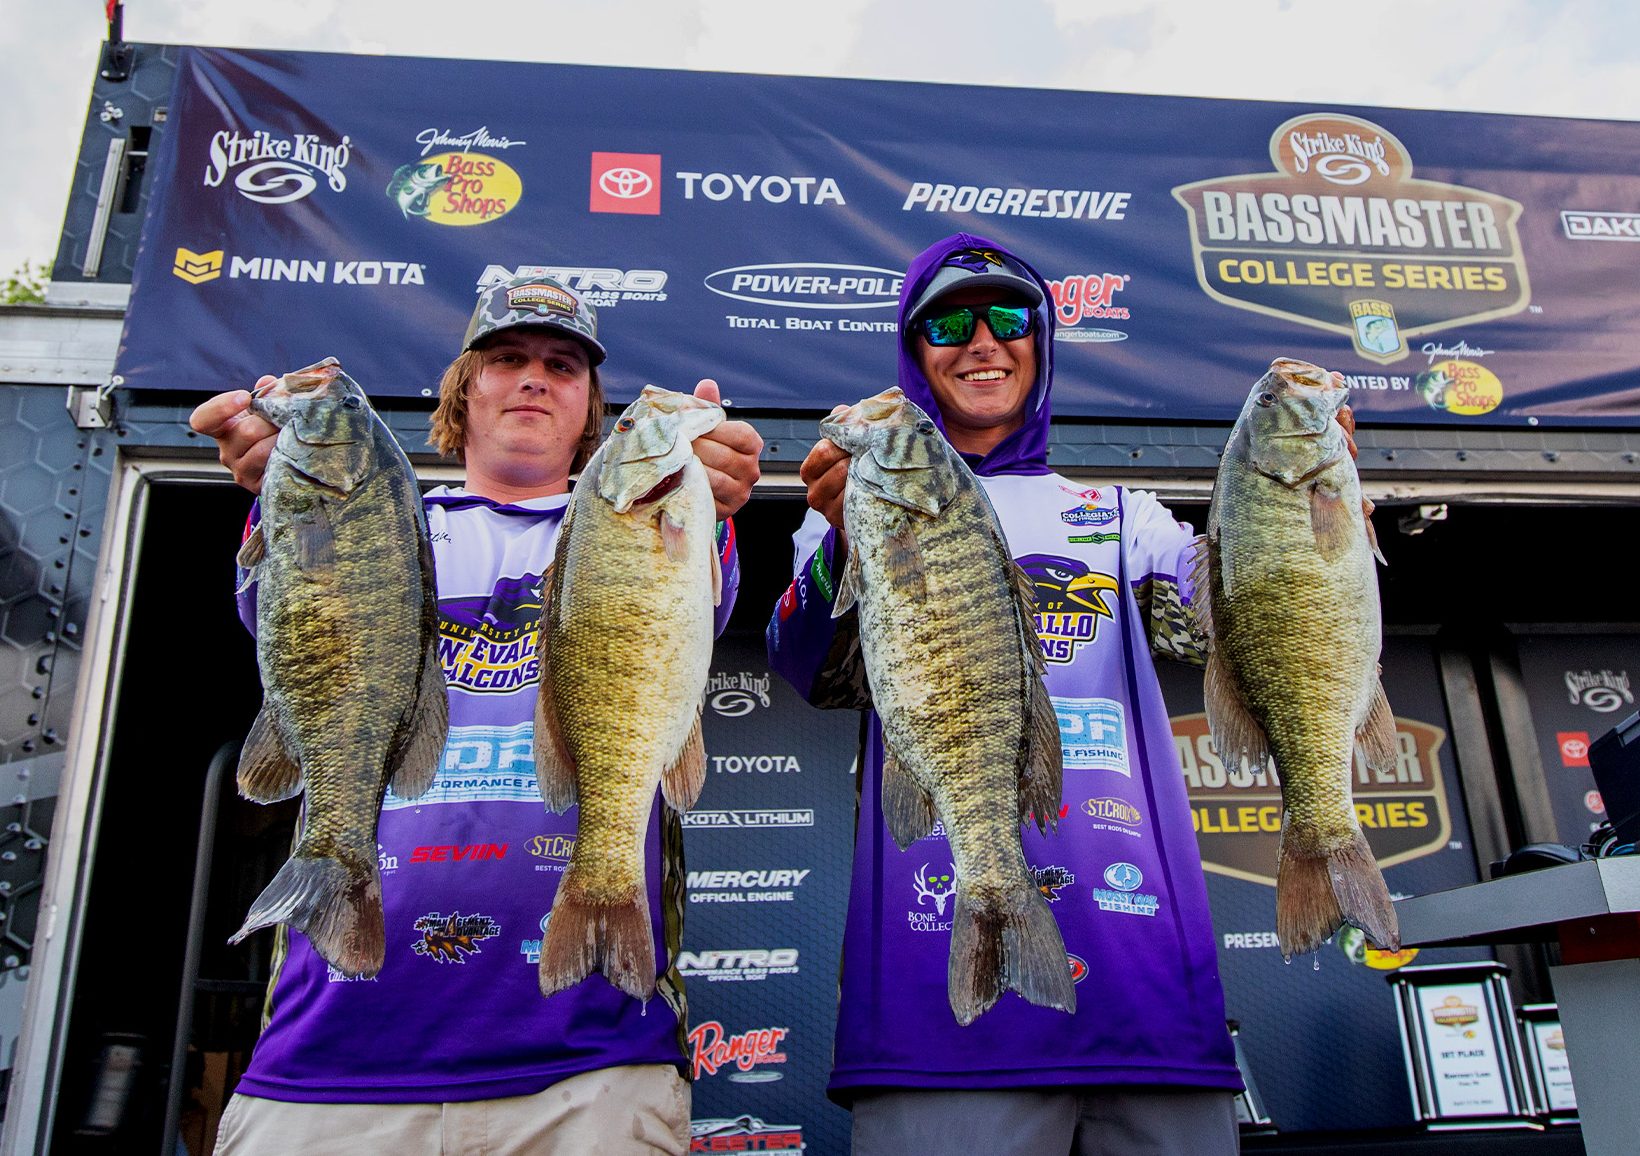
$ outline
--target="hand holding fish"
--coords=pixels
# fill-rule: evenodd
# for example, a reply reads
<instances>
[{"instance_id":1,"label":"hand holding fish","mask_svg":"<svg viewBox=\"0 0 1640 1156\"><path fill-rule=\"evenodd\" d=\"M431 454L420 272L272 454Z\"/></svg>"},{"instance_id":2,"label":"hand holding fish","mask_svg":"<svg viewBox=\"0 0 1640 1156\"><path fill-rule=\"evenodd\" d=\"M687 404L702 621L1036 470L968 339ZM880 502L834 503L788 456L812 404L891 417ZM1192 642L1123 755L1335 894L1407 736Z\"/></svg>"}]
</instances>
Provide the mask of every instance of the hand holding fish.
<instances>
[{"instance_id":1,"label":"hand holding fish","mask_svg":"<svg viewBox=\"0 0 1640 1156\"><path fill-rule=\"evenodd\" d=\"M844 518L844 497L851 456L828 438L821 438L811 449L800 467L799 476L807 488L807 504L823 515L836 531L840 557L846 546ZM832 409L831 418L849 409L844 404Z\"/></svg>"},{"instance_id":2,"label":"hand holding fish","mask_svg":"<svg viewBox=\"0 0 1640 1156\"><path fill-rule=\"evenodd\" d=\"M237 483L255 495L260 492L263 475L277 439L278 429L273 424L251 410L252 391L234 390L216 395L199 405L190 415L189 424L193 430L216 441L221 464L231 471ZM255 384L254 391L265 391L277 379L265 374Z\"/></svg>"},{"instance_id":3,"label":"hand holding fish","mask_svg":"<svg viewBox=\"0 0 1640 1156\"><path fill-rule=\"evenodd\" d=\"M748 422L725 420L715 428L697 438L694 444L695 455L705 468L714 501L716 519L720 521L736 513L749 498L753 487L760 476L759 458L763 447L763 440ZM709 378L700 380L692 392L695 397L717 404L722 402L718 382Z\"/></svg>"}]
</instances>

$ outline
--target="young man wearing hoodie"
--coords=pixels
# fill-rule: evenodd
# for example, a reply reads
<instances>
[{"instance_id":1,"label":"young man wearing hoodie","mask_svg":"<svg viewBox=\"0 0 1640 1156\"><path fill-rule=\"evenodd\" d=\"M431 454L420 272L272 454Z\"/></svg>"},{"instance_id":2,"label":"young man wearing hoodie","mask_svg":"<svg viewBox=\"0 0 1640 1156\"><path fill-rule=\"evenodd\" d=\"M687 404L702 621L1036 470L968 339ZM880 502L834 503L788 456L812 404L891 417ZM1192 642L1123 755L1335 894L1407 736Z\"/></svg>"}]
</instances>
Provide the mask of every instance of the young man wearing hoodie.
<instances>
[{"instance_id":1,"label":"young man wearing hoodie","mask_svg":"<svg viewBox=\"0 0 1640 1156\"><path fill-rule=\"evenodd\" d=\"M961 233L935 243L911 262L899 308L899 384L973 467L997 512L1014 557L1034 582L1050 692L1065 741L1063 804L1057 835L1024 828L1021 841L1061 929L1078 988L1075 1014L1036 1006L1010 993L968 1027L958 1026L946 999L950 923L930 916L928 874L945 875L950 855L939 831L900 852L883 819L880 801L883 752L880 724L873 714L860 761L860 800L830 1096L852 1108L854 1156L944 1154L953 1136L984 1137L987 1152L1030 1154L1132 1152L1217 1156L1238 1151L1233 1095L1241 1086L1228 1031L1203 874L1183 778L1152 655L1200 661L1201 648L1188 623L1190 533L1149 493L1073 482L1048 468L1054 308L1038 271L993 241ZM848 547L841 514L848 455L821 440L802 465L811 513L796 537L796 577L771 618L767 635L771 663L816 706L869 708L853 612L831 619L835 583Z\"/></svg>"}]
</instances>

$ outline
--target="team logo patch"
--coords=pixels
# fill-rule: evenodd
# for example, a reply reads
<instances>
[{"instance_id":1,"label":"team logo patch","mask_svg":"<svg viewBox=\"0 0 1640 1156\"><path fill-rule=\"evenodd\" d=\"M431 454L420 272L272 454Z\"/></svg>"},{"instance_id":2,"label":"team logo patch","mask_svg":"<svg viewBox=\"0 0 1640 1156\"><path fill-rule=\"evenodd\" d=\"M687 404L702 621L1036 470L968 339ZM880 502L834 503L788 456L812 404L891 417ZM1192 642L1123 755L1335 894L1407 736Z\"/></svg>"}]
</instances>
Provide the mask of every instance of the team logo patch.
<instances>
[{"instance_id":1,"label":"team logo patch","mask_svg":"<svg viewBox=\"0 0 1640 1156\"><path fill-rule=\"evenodd\" d=\"M1079 648L1094 641L1102 620L1115 618L1110 598L1120 586L1113 576L1094 570L1080 560L1044 554L1030 554L1016 560L1032 583L1036 599L1035 627L1041 640L1046 661L1053 664L1067 664L1073 661Z\"/></svg>"},{"instance_id":2,"label":"team logo patch","mask_svg":"<svg viewBox=\"0 0 1640 1156\"><path fill-rule=\"evenodd\" d=\"M461 915L458 911L446 916L437 912L432 912L416 920L413 926L420 936L411 947L416 954L430 958L440 963L465 963L467 956L481 953L477 942L500 935L501 926L492 918L482 914Z\"/></svg>"}]
</instances>

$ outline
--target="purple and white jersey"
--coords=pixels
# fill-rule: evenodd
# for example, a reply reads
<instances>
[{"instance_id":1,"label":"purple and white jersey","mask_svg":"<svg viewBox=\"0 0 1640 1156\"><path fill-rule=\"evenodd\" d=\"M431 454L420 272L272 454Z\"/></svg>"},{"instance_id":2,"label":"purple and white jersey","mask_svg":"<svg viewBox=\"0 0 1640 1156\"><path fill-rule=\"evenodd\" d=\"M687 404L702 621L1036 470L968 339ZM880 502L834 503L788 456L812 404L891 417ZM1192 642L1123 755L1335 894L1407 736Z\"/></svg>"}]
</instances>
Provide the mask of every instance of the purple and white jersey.
<instances>
[{"instance_id":1,"label":"purple and white jersey","mask_svg":"<svg viewBox=\"0 0 1640 1156\"><path fill-rule=\"evenodd\" d=\"M270 992L271 1016L238 1091L274 1100L336 1102L448 1102L531 1094L574 1074L616 1065L669 1062L684 1070L684 1008L681 982L671 967L680 941L682 912L681 826L663 806L652 813L646 838L647 881L661 992L645 1006L596 975L548 999L538 992L537 963L548 912L575 838L577 812L547 813L536 787L532 724L540 673L535 641L544 572L551 563L568 494L506 505L440 486L425 498L438 578L440 659L449 684L450 732L433 788L413 802L386 795L377 834L388 950L383 968L372 980L345 980L314 953L303 935L294 931ZM717 627L725 623L739 583L732 527L719 529L725 579Z\"/></svg>"},{"instance_id":2,"label":"purple and white jersey","mask_svg":"<svg viewBox=\"0 0 1640 1156\"><path fill-rule=\"evenodd\" d=\"M947 1001L947 978L956 871L941 827L901 852L881 816L882 736L874 715L861 761L860 796L831 1094L840 1101L867 1087L998 1088L1061 1085L1139 1085L1239 1089L1200 859L1179 760L1151 652L1199 661L1201 647L1188 625L1188 532L1149 494L1117 487L1086 488L1052 472L1047 465L1054 325L1051 297L1044 282L1034 325L1038 377L1023 409L1023 423L972 465L998 514L1012 555L1033 581L1036 625L1046 656L1046 684L1058 717L1065 767L1057 835L1023 829L1023 850L1063 934L1078 987L1075 1015L1031 1005L1011 991L967 1028L958 1025ZM771 664L814 704L833 707L868 705L858 646L858 615L833 620L835 534L813 513L796 535L795 578L772 615L766 636ZM983 268L1002 247L982 237L959 234L936 243L912 262L903 284L899 321L904 336L908 308L947 260ZM906 340L899 351L899 385L945 430L936 398Z\"/></svg>"}]
</instances>

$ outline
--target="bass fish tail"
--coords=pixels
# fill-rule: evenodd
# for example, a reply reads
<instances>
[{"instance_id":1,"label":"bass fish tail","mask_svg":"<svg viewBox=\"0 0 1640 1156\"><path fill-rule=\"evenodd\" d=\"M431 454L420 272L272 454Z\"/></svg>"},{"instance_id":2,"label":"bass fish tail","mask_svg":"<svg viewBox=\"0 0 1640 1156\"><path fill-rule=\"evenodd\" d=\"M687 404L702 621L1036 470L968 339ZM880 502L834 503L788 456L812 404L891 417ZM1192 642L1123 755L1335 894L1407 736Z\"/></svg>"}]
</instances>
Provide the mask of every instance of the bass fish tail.
<instances>
[{"instance_id":1,"label":"bass fish tail","mask_svg":"<svg viewBox=\"0 0 1640 1156\"><path fill-rule=\"evenodd\" d=\"M1374 947L1392 952L1400 948L1397 916L1380 870L1363 834L1356 830L1350 843L1328 855L1307 854L1290 845L1284 827L1277 876L1277 935L1284 958L1315 951L1345 921L1361 929Z\"/></svg>"},{"instance_id":2,"label":"bass fish tail","mask_svg":"<svg viewBox=\"0 0 1640 1156\"><path fill-rule=\"evenodd\" d=\"M386 952L380 878L373 858L347 861L337 858L305 855L299 850L284 865L252 905L242 927L228 941L236 944L260 928L280 922L305 934L320 955L345 976L373 977L381 970Z\"/></svg>"},{"instance_id":3,"label":"bass fish tail","mask_svg":"<svg viewBox=\"0 0 1640 1156\"><path fill-rule=\"evenodd\" d=\"M568 988L600 970L614 987L644 1002L654 994L656 982L654 947L647 897L641 888L612 903L602 903L574 891L572 881L566 878L554 902L542 946L538 973L541 992L545 997Z\"/></svg>"},{"instance_id":4,"label":"bass fish tail","mask_svg":"<svg viewBox=\"0 0 1640 1156\"><path fill-rule=\"evenodd\" d=\"M953 940L948 973L948 999L958 1022L965 1027L995 1004L1005 990L1014 990L1030 1003L1074 1014L1076 999L1067 956L1058 926L1041 895L1033 890L1021 890L1011 911L986 911L972 901L960 882L953 917Z\"/></svg>"}]
</instances>

